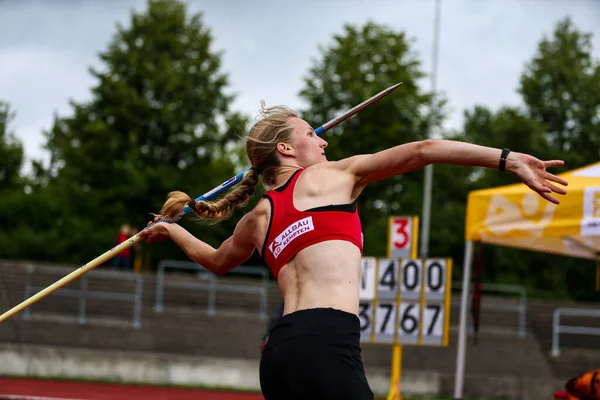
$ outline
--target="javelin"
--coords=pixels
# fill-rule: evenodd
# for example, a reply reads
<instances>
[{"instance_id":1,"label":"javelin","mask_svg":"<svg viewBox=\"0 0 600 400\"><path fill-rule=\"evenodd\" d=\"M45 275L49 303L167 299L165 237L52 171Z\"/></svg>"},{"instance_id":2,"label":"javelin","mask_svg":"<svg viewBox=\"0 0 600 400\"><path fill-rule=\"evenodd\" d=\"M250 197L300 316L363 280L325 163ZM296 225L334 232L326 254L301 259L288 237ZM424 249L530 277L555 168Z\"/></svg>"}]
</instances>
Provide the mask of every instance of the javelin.
<instances>
[{"instance_id":1,"label":"javelin","mask_svg":"<svg viewBox=\"0 0 600 400\"><path fill-rule=\"evenodd\" d=\"M130 247L141 240L138 233L128 239L62 278L9 310L0 316L0 323L4 321L74 280L109 260L122 251ZM384 90L323 125L314 130L317 135L318 135L331 129L354 115L365 108L389 94L402 84L402 81ZM205 201L214 197L238 183L242 180L244 175L250 168L248 168L201 196L195 199L197 201ZM157 222L175 222L175 220L164 218ZM192 210L186 206L183 214L178 217Z\"/></svg>"},{"instance_id":2,"label":"javelin","mask_svg":"<svg viewBox=\"0 0 600 400\"><path fill-rule=\"evenodd\" d=\"M331 129L338 125L375 102L388 95L402 84L402 81L382 91L349 110L340 116L333 119L314 130L317 135L318 135ZM248 168L201 196L195 199L195 201L205 201L219 194L238 183L242 180L244 175L250 168ZM184 213L191 211L191 209L187 205L184 209Z\"/></svg>"}]
</instances>

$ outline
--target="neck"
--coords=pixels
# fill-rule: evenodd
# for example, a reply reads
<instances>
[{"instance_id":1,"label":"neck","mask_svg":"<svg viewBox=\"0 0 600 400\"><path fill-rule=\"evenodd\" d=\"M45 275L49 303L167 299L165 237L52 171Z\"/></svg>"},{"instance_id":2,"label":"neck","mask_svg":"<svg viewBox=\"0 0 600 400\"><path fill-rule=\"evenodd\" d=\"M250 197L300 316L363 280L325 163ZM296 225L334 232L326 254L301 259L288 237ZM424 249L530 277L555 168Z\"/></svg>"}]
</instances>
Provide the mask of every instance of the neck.
<instances>
[{"instance_id":1,"label":"neck","mask_svg":"<svg viewBox=\"0 0 600 400\"><path fill-rule=\"evenodd\" d=\"M273 187L277 188L281 186L287 182L294 172L303 167L297 165L282 165L276 169L274 179L274 183Z\"/></svg>"}]
</instances>

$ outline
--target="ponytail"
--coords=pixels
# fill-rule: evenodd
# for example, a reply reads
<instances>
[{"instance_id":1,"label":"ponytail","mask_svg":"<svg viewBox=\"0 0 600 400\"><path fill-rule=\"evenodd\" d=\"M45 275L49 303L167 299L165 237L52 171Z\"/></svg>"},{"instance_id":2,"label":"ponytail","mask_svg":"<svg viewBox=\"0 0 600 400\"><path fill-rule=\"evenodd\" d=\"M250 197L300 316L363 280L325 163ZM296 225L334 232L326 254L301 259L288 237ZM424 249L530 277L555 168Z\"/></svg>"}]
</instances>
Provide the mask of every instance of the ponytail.
<instances>
[{"instance_id":1,"label":"ponytail","mask_svg":"<svg viewBox=\"0 0 600 400\"><path fill-rule=\"evenodd\" d=\"M217 222L228 218L233 212L235 208L246 205L255 192L258 181L258 172L253 168L244 174L244 176L238 187L235 188L229 192L222 198L214 202L208 201L196 201L184 192L178 191L170 192L167 200L160 211L160 215L167 218L177 219L181 214L186 205L191 208L193 212L201 218Z\"/></svg>"}]
</instances>

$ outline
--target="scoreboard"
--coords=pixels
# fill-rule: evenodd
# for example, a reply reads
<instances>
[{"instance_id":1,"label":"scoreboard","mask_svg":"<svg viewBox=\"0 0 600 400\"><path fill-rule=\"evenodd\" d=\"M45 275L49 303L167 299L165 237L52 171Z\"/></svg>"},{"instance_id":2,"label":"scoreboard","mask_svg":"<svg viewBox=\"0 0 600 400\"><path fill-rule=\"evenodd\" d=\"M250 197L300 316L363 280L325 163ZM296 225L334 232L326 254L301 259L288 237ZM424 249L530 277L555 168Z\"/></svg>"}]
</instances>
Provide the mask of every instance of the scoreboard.
<instances>
[{"instance_id":1,"label":"scoreboard","mask_svg":"<svg viewBox=\"0 0 600 400\"><path fill-rule=\"evenodd\" d=\"M393 216L388 218L388 257L393 258L407 258L416 256L416 249L418 233L418 217L414 216Z\"/></svg>"},{"instance_id":2,"label":"scoreboard","mask_svg":"<svg viewBox=\"0 0 600 400\"><path fill-rule=\"evenodd\" d=\"M448 342L448 332L451 286L451 259L443 258L385 258L363 257L361 265L359 316L361 328L361 342L380 343L389 343L407 345L423 345L446 346Z\"/></svg>"}]
</instances>

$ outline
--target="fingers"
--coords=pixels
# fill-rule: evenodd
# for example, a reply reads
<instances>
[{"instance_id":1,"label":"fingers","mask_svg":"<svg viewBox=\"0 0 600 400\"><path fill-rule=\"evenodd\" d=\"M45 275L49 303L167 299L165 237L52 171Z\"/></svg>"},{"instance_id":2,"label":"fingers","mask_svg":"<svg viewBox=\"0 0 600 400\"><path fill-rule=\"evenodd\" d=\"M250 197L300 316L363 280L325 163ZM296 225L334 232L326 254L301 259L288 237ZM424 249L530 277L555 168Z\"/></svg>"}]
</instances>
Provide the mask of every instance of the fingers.
<instances>
[{"instance_id":1,"label":"fingers","mask_svg":"<svg viewBox=\"0 0 600 400\"><path fill-rule=\"evenodd\" d=\"M564 186L568 186L568 181L565 180L553 174L546 172L545 176L543 177L547 180L555 182L560 184Z\"/></svg>"},{"instance_id":2,"label":"fingers","mask_svg":"<svg viewBox=\"0 0 600 400\"><path fill-rule=\"evenodd\" d=\"M559 194L564 195L567 193L567 190L561 187L559 187L551 183L547 182L546 181L544 185L549 188L554 192Z\"/></svg>"},{"instance_id":3,"label":"fingers","mask_svg":"<svg viewBox=\"0 0 600 400\"><path fill-rule=\"evenodd\" d=\"M138 236L142 238L147 238L150 234L150 228L147 227L138 232Z\"/></svg>"},{"instance_id":4,"label":"fingers","mask_svg":"<svg viewBox=\"0 0 600 400\"><path fill-rule=\"evenodd\" d=\"M536 182L531 188L537 192L541 197L550 202L558 205L560 202L553 194L553 192L560 194L566 194L566 190L565 190L547 182L542 185Z\"/></svg>"},{"instance_id":5,"label":"fingers","mask_svg":"<svg viewBox=\"0 0 600 400\"><path fill-rule=\"evenodd\" d=\"M157 241L157 239L156 241L157 236L154 231L150 228L146 228L139 233L139 235L141 238L146 240L146 243L150 244Z\"/></svg>"},{"instance_id":6,"label":"fingers","mask_svg":"<svg viewBox=\"0 0 600 400\"><path fill-rule=\"evenodd\" d=\"M551 188L542 184L540 184L536 179L529 184L528 185L531 189L539 193L539 194L546 193L550 193L552 192Z\"/></svg>"},{"instance_id":7,"label":"fingers","mask_svg":"<svg viewBox=\"0 0 600 400\"><path fill-rule=\"evenodd\" d=\"M154 217L152 222L151 220L148 224L148 225L154 222L158 222L162 217L163 219L163 216L158 214L151 213L151 215Z\"/></svg>"},{"instance_id":8,"label":"fingers","mask_svg":"<svg viewBox=\"0 0 600 400\"><path fill-rule=\"evenodd\" d=\"M553 192L564 196L568 192L563 188L559 187L548 182L544 181L544 183L540 185L537 181L530 187L534 190L543 198L550 202L556 204L560 204L560 202L553 194Z\"/></svg>"},{"instance_id":9,"label":"fingers","mask_svg":"<svg viewBox=\"0 0 600 400\"><path fill-rule=\"evenodd\" d=\"M544 161L545 168L564 165L564 161L562 160L551 160L547 161Z\"/></svg>"},{"instance_id":10,"label":"fingers","mask_svg":"<svg viewBox=\"0 0 600 400\"><path fill-rule=\"evenodd\" d=\"M157 222L149 221L148 226L138 233L141 238L146 240L147 243L161 242L169 238L169 234L167 228L168 224L164 222ZM156 220L159 221L160 217Z\"/></svg>"},{"instance_id":11,"label":"fingers","mask_svg":"<svg viewBox=\"0 0 600 400\"><path fill-rule=\"evenodd\" d=\"M551 194L547 192L542 192L544 193L539 193L541 197L552 203L557 204L557 205L560 204L560 201L555 197Z\"/></svg>"},{"instance_id":12,"label":"fingers","mask_svg":"<svg viewBox=\"0 0 600 400\"><path fill-rule=\"evenodd\" d=\"M154 215L154 219L153 220L148 222L146 228L146 229L152 225L157 223L163 218L162 216L153 214Z\"/></svg>"}]
</instances>

